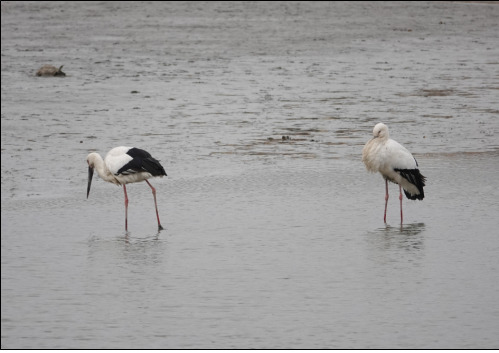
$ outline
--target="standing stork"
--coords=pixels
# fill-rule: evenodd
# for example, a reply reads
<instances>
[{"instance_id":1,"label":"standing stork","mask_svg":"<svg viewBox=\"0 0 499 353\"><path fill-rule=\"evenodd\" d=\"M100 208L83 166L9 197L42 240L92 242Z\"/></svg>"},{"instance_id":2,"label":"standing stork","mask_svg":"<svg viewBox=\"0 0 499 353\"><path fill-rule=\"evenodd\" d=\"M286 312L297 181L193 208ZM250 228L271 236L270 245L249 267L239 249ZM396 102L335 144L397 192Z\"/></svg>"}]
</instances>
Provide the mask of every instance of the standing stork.
<instances>
[{"instance_id":1,"label":"standing stork","mask_svg":"<svg viewBox=\"0 0 499 353\"><path fill-rule=\"evenodd\" d=\"M94 170L96 170L99 176L106 181L118 185L123 185L125 200L125 230L128 231L127 226L128 200L126 188L126 184L144 181L150 186L154 199L158 224L158 230L162 230L157 205L155 188L151 185L147 179L153 177L162 177L167 175L161 164L146 151L138 148L120 146L109 151L104 160L98 153L91 153L87 156L88 172L88 176L87 199L89 195Z\"/></svg>"},{"instance_id":2,"label":"standing stork","mask_svg":"<svg viewBox=\"0 0 499 353\"><path fill-rule=\"evenodd\" d=\"M424 196L424 188L426 179L419 171L417 161L407 149L397 142L389 138L388 127L382 123L378 123L373 130L373 138L366 143L362 152L362 159L368 171L373 172L380 172L384 179L386 188L384 220L386 224L386 219L387 205L389 196L388 191L388 181L395 183L399 185L399 192L401 225L403 221L402 202L402 187L407 198L413 200L423 200Z\"/></svg>"}]
</instances>

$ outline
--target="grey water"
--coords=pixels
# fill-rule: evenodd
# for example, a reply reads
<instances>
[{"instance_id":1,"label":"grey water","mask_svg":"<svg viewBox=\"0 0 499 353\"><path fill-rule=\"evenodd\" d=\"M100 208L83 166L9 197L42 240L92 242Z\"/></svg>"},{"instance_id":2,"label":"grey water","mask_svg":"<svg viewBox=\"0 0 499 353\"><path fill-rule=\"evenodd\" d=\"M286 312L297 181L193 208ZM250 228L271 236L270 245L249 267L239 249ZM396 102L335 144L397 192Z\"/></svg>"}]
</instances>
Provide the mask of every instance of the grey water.
<instances>
[{"instance_id":1,"label":"grey water","mask_svg":"<svg viewBox=\"0 0 499 353\"><path fill-rule=\"evenodd\" d=\"M1 8L1 346L7 349L68 348L499 348L499 330L499 4L482 2L3 2ZM387 224L383 224L384 182L381 176L367 173L361 161L361 149L380 120L389 126L391 137L410 149L427 179L424 201L404 200L404 223L400 225L398 187L391 183ZM86 200L87 172L86 155L94 150L102 154L119 145L140 147L152 153L165 167L168 177L150 180L157 190L159 213L165 229L158 233L151 190L145 183L129 185L129 233L124 230L123 189L96 179ZM65 78L35 77L36 69L45 64L64 65Z\"/></svg>"}]
</instances>

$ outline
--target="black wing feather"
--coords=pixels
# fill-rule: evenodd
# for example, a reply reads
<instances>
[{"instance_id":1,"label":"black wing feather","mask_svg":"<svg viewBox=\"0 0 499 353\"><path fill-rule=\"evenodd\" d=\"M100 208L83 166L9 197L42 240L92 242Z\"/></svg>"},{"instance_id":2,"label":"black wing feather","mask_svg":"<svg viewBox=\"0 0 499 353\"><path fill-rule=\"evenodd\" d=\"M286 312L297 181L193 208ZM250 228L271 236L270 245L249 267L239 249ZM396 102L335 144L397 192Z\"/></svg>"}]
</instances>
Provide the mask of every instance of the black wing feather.
<instances>
[{"instance_id":1,"label":"black wing feather","mask_svg":"<svg viewBox=\"0 0 499 353\"><path fill-rule=\"evenodd\" d=\"M131 174L135 172L147 172L154 176L165 176L167 175L163 167L158 160L152 157L151 154L144 150L136 148L131 148L126 154L130 155L133 159L118 170L117 174Z\"/></svg>"},{"instance_id":2,"label":"black wing feather","mask_svg":"<svg viewBox=\"0 0 499 353\"><path fill-rule=\"evenodd\" d=\"M401 176L417 187L419 194L417 195L413 195L409 193L404 189L404 192L408 199L414 200L418 199L419 200L424 200L424 191L423 187L425 186L426 177L425 177L420 173L419 169L395 169Z\"/></svg>"}]
</instances>

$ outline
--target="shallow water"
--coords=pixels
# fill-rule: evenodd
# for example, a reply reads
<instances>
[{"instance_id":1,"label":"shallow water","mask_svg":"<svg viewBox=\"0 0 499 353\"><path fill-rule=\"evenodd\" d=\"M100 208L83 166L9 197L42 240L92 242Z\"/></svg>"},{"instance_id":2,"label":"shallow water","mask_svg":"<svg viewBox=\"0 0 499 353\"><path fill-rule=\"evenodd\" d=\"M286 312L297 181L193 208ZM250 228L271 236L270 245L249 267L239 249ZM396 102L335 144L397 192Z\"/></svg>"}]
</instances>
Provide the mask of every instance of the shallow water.
<instances>
[{"instance_id":1,"label":"shallow water","mask_svg":"<svg viewBox=\"0 0 499 353\"><path fill-rule=\"evenodd\" d=\"M497 348L499 325L499 240L497 236L499 149L498 59L499 5L443 2L413 3L273 3L108 3L2 2L2 141L2 348ZM398 188L391 184L387 226L383 223L384 183L380 176L367 173L360 159L361 150L378 120L389 125L391 136L413 152L427 181L424 202L404 200L404 225L399 224ZM87 201L85 156L92 150L103 154L118 144L148 149L164 165L169 177L150 181L157 188L160 216L166 229L158 233L150 189L144 183L129 186L129 233L124 232L123 191L97 178ZM45 64L64 65L65 78L35 78L36 69Z\"/></svg>"}]
</instances>

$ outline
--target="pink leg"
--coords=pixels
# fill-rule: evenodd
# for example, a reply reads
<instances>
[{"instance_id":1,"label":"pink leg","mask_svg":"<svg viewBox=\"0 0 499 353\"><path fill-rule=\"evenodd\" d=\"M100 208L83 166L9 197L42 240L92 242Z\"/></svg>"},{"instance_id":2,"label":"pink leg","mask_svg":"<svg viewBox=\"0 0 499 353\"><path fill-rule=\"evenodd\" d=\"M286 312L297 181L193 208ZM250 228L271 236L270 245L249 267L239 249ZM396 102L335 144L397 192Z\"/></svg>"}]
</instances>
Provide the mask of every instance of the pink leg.
<instances>
[{"instance_id":1,"label":"pink leg","mask_svg":"<svg viewBox=\"0 0 499 353\"><path fill-rule=\"evenodd\" d=\"M158 224L158 230L162 230L163 228L160 223L159 215L157 206L156 193L156 189L146 180L147 183L150 187L152 191L154 199L155 205L156 213Z\"/></svg>"},{"instance_id":2,"label":"pink leg","mask_svg":"<svg viewBox=\"0 0 499 353\"><path fill-rule=\"evenodd\" d=\"M403 197L402 193L402 189L400 185L399 184L399 189L400 195L399 193L400 207L400 212L401 220L401 224L403 223L403 219L402 204Z\"/></svg>"},{"instance_id":3,"label":"pink leg","mask_svg":"<svg viewBox=\"0 0 499 353\"><path fill-rule=\"evenodd\" d=\"M128 200L126 188L125 184L123 184L123 187L125 199L125 229L127 232L127 218Z\"/></svg>"},{"instance_id":4,"label":"pink leg","mask_svg":"<svg viewBox=\"0 0 499 353\"><path fill-rule=\"evenodd\" d=\"M388 181L389 180L385 179L386 188L385 203L384 219L384 223L386 223L387 204L388 202L389 197L388 190Z\"/></svg>"}]
</instances>

